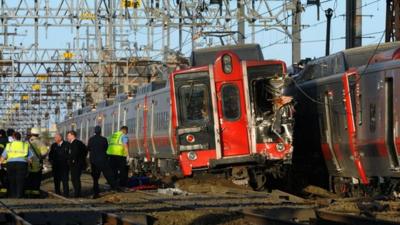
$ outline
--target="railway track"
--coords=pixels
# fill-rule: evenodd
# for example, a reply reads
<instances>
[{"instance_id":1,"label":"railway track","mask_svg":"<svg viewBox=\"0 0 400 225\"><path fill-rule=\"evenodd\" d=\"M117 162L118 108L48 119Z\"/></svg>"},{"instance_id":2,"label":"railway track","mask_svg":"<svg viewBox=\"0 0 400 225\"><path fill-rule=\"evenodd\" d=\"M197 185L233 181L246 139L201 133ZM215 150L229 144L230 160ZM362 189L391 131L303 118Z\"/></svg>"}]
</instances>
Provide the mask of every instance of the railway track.
<instances>
[{"instance_id":1,"label":"railway track","mask_svg":"<svg viewBox=\"0 0 400 225\"><path fill-rule=\"evenodd\" d=\"M6 224L25 225L33 225L27 221L17 214L15 211L2 201L0 199L1 210L6 212L6 214L3 214L3 212L2 213L3 216L0 217L0 223L2 224Z\"/></svg>"},{"instance_id":2,"label":"railway track","mask_svg":"<svg viewBox=\"0 0 400 225\"><path fill-rule=\"evenodd\" d=\"M67 198L49 191L46 191L47 194L55 198L57 198L73 204L75 204L87 209L98 215L99 215L100 222L96 224L107 225L139 225L137 224L144 225L151 224L150 218L147 215L143 214L138 214L128 217L121 216L115 213L108 212L109 210L100 209L90 204L82 204L82 202L78 200ZM117 207L112 209L112 211L120 211L124 210Z\"/></svg>"},{"instance_id":3,"label":"railway track","mask_svg":"<svg viewBox=\"0 0 400 225\"><path fill-rule=\"evenodd\" d=\"M335 213L331 210L323 209L314 201L305 200L284 192L276 191L268 193L238 190L234 188L228 188L222 192L214 193L190 193L179 195L160 193L156 191L139 191L122 193L104 192L100 199L91 199L87 198L77 199L66 198L51 192L53 185L49 182L45 182L44 191L48 198L42 199L0 199L0 224L34 225L39 224L54 225L71 225L75 224L86 225L106 225L157 224L161 225L166 224L260 224L287 225L302 224L325 225L373 224L392 225L399 225L398 223L371 218L360 215L350 215L342 213ZM84 188L87 195L92 183L88 175L82 178Z\"/></svg>"},{"instance_id":4,"label":"railway track","mask_svg":"<svg viewBox=\"0 0 400 225\"><path fill-rule=\"evenodd\" d=\"M124 209L114 206L110 208L99 208L94 204L85 203L78 199L72 199L64 197L49 191L41 190L50 198L42 199L4 199L0 200L0 225L34 225L38 224L55 225L134 225L143 225L152 224L147 215L143 214L133 214L129 216L122 216L116 213L117 212Z\"/></svg>"},{"instance_id":5,"label":"railway track","mask_svg":"<svg viewBox=\"0 0 400 225\"><path fill-rule=\"evenodd\" d=\"M399 225L399 222L391 221L372 217L368 217L364 215L359 215L343 212L335 212L322 208L323 209L313 208L279 208L275 210L266 211L254 210L245 210L242 212L245 219L253 224L258 225L306 225L304 224L313 225Z\"/></svg>"}]
</instances>

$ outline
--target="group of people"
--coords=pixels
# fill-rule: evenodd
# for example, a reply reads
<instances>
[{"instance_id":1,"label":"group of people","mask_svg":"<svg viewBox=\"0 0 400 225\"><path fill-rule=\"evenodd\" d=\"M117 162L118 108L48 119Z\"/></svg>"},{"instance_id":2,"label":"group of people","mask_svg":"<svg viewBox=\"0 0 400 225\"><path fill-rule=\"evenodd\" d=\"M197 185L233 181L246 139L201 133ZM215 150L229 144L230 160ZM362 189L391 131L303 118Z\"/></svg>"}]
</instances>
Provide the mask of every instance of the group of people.
<instances>
[{"instance_id":1,"label":"group of people","mask_svg":"<svg viewBox=\"0 0 400 225\"><path fill-rule=\"evenodd\" d=\"M3 188L7 188L8 195L12 198L19 198L23 197L25 192L29 195L40 195L40 187L42 178L43 160L47 156L48 149L44 142L39 137L39 129L32 127L30 135L27 136L26 141L22 140L22 136L20 132L16 132L12 129L8 129L7 132L0 130L0 166L1 168L0 179Z\"/></svg>"},{"instance_id":2,"label":"group of people","mask_svg":"<svg viewBox=\"0 0 400 225\"><path fill-rule=\"evenodd\" d=\"M112 190L120 191L126 187L128 178L128 168L127 163L129 158L128 149L128 127L124 126L118 131L114 133L107 139L101 135L101 126L96 126L94 130L94 135L88 141L87 146L81 141L77 139L77 135L75 131L68 131L66 137L66 142L62 135L58 133L54 135L54 141L49 150L39 138L39 132L35 129L31 129L31 134L27 141L22 141L20 132L13 132L8 136L4 130L0 130L0 164L3 165L0 176L3 187L7 187L7 192L10 198L22 198L27 190L39 194L42 177L43 160L47 157L52 166L52 170L54 181L55 193L69 197L69 178L71 178L74 193L74 197L81 197L81 173L87 169L87 155L89 154L91 173L93 180L93 197L98 198L100 193L99 184L99 179L102 172ZM61 183L63 191L61 194Z\"/></svg>"}]
</instances>

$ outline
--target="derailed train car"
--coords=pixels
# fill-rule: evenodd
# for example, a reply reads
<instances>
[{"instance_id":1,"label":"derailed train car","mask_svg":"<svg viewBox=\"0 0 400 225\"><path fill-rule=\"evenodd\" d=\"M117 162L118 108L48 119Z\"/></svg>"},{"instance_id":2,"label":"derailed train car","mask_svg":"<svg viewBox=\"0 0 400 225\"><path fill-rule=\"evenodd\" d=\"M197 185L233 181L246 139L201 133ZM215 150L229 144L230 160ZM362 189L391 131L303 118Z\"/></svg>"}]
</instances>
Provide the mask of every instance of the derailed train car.
<instances>
[{"instance_id":1,"label":"derailed train car","mask_svg":"<svg viewBox=\"0 0 400 225\"><path fill-rule=\"evenodd\" d=\"M396 42L357 48L346 50L308 62L303 70L293 77L292 85L285 91L296 99L296 124L294 129L295 145L294 165L300 170L314 181L324 181L319 183L342 195L370 194L384 191L393 193L398 190L400 178L400 127L400 43Z\"/></svg>"},{"instance_id":2,"label":"derailed train car","mask_svg":"<svg viewBox=\"0 0 400 225\"><path fill-rule=\"evenodd\" d=\"M102 126L105 136L109 136L121 126L126 125L129 129L129 154L134 160L132 167L137 171L146 170L155 173L174 173L178 171L185 176L189 176L198 170L229 171L238 182L249 182L255 189L261 189L266 184L266 174L280 175L285 165L290 163L293 149L292 140L293 114L291 98L282 95L286 71L285 62L277 60L263 60L259 45L245 45L243 46L227 46L196 51L192 55L192 64L190 68L173 72L167 81L155 81L140 87L133 99L115 100L113 104L97 107L95 111L83 110L58 125L58 129L63 133L69 130L77 130L80 140L87 141L96 125Z\"/></svg>"}]
</instances>

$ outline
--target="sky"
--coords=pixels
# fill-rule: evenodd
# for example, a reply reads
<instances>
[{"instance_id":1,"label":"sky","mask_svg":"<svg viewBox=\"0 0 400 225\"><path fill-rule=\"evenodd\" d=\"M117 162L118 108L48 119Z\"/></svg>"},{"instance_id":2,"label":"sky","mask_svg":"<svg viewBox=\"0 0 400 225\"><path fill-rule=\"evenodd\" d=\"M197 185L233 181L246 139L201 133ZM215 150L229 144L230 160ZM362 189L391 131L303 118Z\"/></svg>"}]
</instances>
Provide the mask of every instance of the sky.
<instances>
[{"instance_id":1,"label":"sky","mask_svg":"<svg viewBox=\"0 0 400 225\"><path fill-rule=\"evenodd\" d=\"M320 19L317 21L317 7L306 5L307 0L301 0L304 7L302 15L302 22L303 28L301 32L302 43L301 58L308 58L320 57L325 55L326 18L323 10L331 8L335 11L332 20L330 53L334 53L345 49L345 0L321 0L322 4L320 10ZM385 26L386 0L362 0L362 31L363 37L362 44L366 45L379 42L384 40L383 34ZM279 59L285 61L287 65L292 65L291 41L288 36L275 29L265 30L262 28L257 28L256 42L263 48L264 58L269 59ZM73 47L73 38L76 33L76 29L72 28L61 28L51 27L47 29L40 27L39 34L39 47L59 49L63 51L69 47ZM9 43L14 43L18 46L31 46L34 39L33 28L22 27L17 30L18 36L10 37ZM135 32L129 29L123 31L127 36L123 36L116 38L119 40L128 40L131 49L136 41L139 46L144 44L147 40L145 31L139 29ZM190 30L186 30L183 35L185 42L183 52L185 56L189 56L191 49L191 35ZM175 28L171 33L171 48L176 50L177 44L177 32ZM157 48L161 48L161 32L157 31L153 42ZM250 28L246 26L246 44L251 42ZM270 0L272 7L280 6L283 1L275 0ZM5 1L10 7L18 2L14 0L7 0ZM55 0L49 0L51 4L57 5L60 1ZM87 31L83 28L79 30L83 34ZM287 17L289 15L281 15L280 19ZM3 38L0 34L0 43L3 43ZM86 0L89 2L94 3L94 0ZM290 16L287 20L291 21Z\"/></svg>"},{"instance_id":2,"label":"sky","mask_svg":"<svg viewBox=\"0 0 400 225\"><path fill-rule=\"evenodd\" d=\"M304 26L301 33L302 39L302 49L301 54L302 58L310 57L310 58L323 56L325 52L326 18L324 12L327 8L331 8L335 11L332 19L331 38L331 53L339 51L345 48L345 0L321 0L322 4L320 10L320 19L317 21L317 7L306 5L307 0L301 0L305 10L302 14L302 25ZM362 0L362 15L363 24L362 28L363 38L363 45L374 43L378 43L381 38L385 25L385 20L386 0ZM261 45L265 58L280 59L286 61L289 66L292 62L291 55L291 40L280 31L272 30L261 30L257 27L256 43ZM40 28L40 47L45 48L66 48L73 45L72 35L77 30L68 28L50 28L48 29ZM132 46L136 40L139 44L146 42L146 34L140 30L136 36L132 30L124 31L129 34L126 39L130 41ZM26 33L28 34L16 38L18 42L25 44L33 41L33 32L27 28L21 28L18 33L22 34ZM172 48L177 48L176 40L177 34L176 30L171 32ZM185 43L185 47L182 52L188 57L190 53L190 41ZM247 26L246 33L246 42L251 43L250 30ZM282 1L271 0L271 6L282 4ZM190 33L189 30L183 33L186 40ZM160 40L160 32L153 39ZM81 33L86 33L85 29L81 29ZM11 6L13 1L7 1ZM161 45L161 40L156 43ZM52 2L58 2L55 0L49 0Z\"/></svg>"},{"instance_id":3,"label":"sky","mask_svg":"<svg viewBox=\"0 0 400 225\"><path fill-rule=\"evenodd\" d=\"M319 21L317 21L317 6L312 6L306 7L305 11L302 15L302 24L309 27L304 27L301 33L302 38L301 51L302 58L311 57L309 58L325 56L326 22L324 11L329 8L334 9L334 14L332 18L331 33L331 39L330 52L332 53L340 51L345 48L345 0L338 0L336 1L328 1L322 4ZM362 45L366 45L379 42L385 27L386 1L382 0L362 0L362 24L363 22L362 30L363 38ZM259 41L262 46L268 46L263 49L265 56L275 58L282 59L286 61L289 66L291 63L291 42L287 39L275 44L276 40L282 40L283 36L275 33L270 33L264 32L263 36Z\"/></svg>"}]
</instances>

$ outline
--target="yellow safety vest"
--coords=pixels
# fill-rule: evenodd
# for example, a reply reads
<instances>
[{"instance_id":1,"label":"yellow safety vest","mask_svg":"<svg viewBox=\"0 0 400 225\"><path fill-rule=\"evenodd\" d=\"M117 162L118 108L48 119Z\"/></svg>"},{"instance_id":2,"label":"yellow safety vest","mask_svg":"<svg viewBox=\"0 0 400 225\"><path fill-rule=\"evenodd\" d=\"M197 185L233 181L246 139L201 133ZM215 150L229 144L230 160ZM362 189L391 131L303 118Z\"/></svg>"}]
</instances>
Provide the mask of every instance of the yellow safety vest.
<instances>
[{"instance_id":1,"label":"yellow safety vest","mask_svg":"<svg viewBox=\"0 0 400 225\"><path fill-rule=\"evenodd\" d=\"M9 160L15 158L27 158L29 149L29 144L25 142L19 141L14 141L11 143L7 144L5 151L7 152L7 159Z\"/></svg>"},{"instance_id":2,"label":"yellow safety vest","mask_svg":"<svg viewBox=\"0 0 400 225\"><path fill-rule=\"evenodd\" d=\"M124 148L122 141L122 137L124 134L120 131L113 133L108 139L109 141L109 145L107 149L107 154L109 155L122 156L126 156Z\"/></svg>"}]
</instances>

